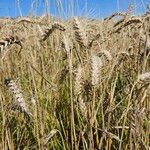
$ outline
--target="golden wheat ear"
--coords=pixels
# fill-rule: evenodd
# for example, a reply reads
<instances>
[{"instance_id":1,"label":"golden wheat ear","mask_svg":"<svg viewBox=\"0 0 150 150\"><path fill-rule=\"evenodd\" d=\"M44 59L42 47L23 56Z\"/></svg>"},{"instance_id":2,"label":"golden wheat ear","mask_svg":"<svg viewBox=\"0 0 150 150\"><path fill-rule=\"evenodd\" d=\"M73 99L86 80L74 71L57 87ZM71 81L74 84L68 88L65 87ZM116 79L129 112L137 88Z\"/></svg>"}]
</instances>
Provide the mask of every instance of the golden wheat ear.
<instances>
[{"instance_id":1,"label":"golden wheat ear","mask_svg":"<svg viewBox=\"0 0 150 150\"><path fill-rule=\"evenodd\" d=\"M146 19L149 19L150 15L150 4L148 5L147 6L147 10L145 14L142 16Z\"/></svg>"},{"instance_id":2,"label":"golden wheat ear","mask_svg":"<svg viewBox=\"0 0 150 150\"><path fill-rule=\"evenodd\" d=\"M141 19L142 18L136 17L132 17L126 21L123 25L120 26L122 27L120 27L113 32L113 33L117 33L118 32L122 29L132 24L138 24L138 23L142 24L143 23Z\"/></svg>"},{"instance_id":3,"label":"golden wheat ear","mask_svg":"<svg viewBox=\"0 0 150 150\"><path fill-rule=\"evenodd\" d=\"M66 29L64 24L63 26L63 24L58 22L54 22L52 26L52 27L61 31L65 31Z\"/></svg>"},{"instance_id":4,"label":"golden wheat ear","mask_svg":"<svg viewBox=\"0 0 150 150\"><path fill-rule=\"evenodd\" d=\"M100 51L98 54L99 57L103 58L103 63L107 61L111 61L112 60L112 56L110 52L106 50L102 50L104 51Z\"/></svg>"},{"instance_id":5,"label":"golden wheat ear","mask_svg":"<svg viewBox=\"0 0 150 150\"><path fill-rule=\"evenodd\" d=\"M77 69L76 74L74 86L74 91L75 95L80 95L82 91L83 86L82 82L83 84L83 69L81 65L79 65Z\"/></svg>"},{"instance_id":6,"label":"golden wheat ear","mask_svg":"<svg viewBox=\"0 0 150 150\"><path fill-rule=\"evenodd\" d=\"M101 71L101 69L103 65L102 59L98 56L94 55L92 55L91 58L91 79L92 77L91 81L93 86L94 86L98 85L101 77L100 75Z\"/></svg>"},{"instance_id":7,"label":"golden wheat ear","mask_svg":"<svg viewBox=\"0 0 150 150\"><path fill-rule=\"evenodd\" d=\"M146 73L141 74L138 76L138 80L139 82L148 83L150 84L150 72L146 72Z\"/></svg>"},{"instance_id":8,"label":"golden wheat ear","mask_svg":"<svg viewBox=\"0 0 150 150\"><path fill-rule=\"evenodd\" d=\"M41 37L40 41L44 41L53 33L55 29L62 31L65 31L66 30L64 25L58 22L54 22L53 24L48 27L41 33Z\"/></svg>"},{"instance_id":9,"label":"golden wheat ear","mask_svg":"<svg viewBox=\"0 0 150 150\"><path fill-rule=\"evenodd\" d=\"M0 54L2 58L2 60L5 56L7 52L7 49L6 48L11 45L14 44L18 44L21 48L22 50L22 45L21 40L18 40L20 39L16 36L11 36L6 38L5 38L1 40L0 41Z\"/></svg>"},{"instance_id":10,"label":"golden wheat ear","mask_svg":"<svg viewBox=\"0 0 150 150\"><path fill-rule=\"evenodd\" d=\"M46 146L54 135L59 131L55 129L52 129L48 135L44 138L44 146Z\"/></svg>"},{"instance_id":11,"label":"golden wheat ear","mask_svg":"<svg viewBox=\"0 0 150 150\"><path fill-rule=\"evenodd\" d=\"M78 18L76 16L74 19L74 25L73 26L75 38L78 43L81 47L87 47L88 42L87 39L86 33L83 28Z\"/></svg>"},{"instance_id":12,"label":"golden wheat ear","mask_svg":"<svg viewBox=\"0 0 150 150\"><path fill-rule=\"evenodd\" d=\"M94 36L92 40L89 42L88 47L89 48L91 48L92 47L94 42L99 39L101 35L98 33L98 34Z\"/></svg>"},{"instance_id":13,"label":"golden wheat ear","mask_svg":"<svg viewBox=\"0 0 150 150\"><path fill-rule=\"evenodd\" d=\"M79 65L77 69L76 74L74 85L74 93L76 97L76 103L82 115L86 118L87 118L87 107L84 101L83 94L82 96L83 92L82 94L83 90L83 81L84 83L83 78L83 69L81 65Z\"/></svg>"},{"instance_id":14,"label":"golden wheat ear","mask_svg":"<svg viewBox=\"0 0 150 150\"><path fill-rule=\"evenodd\" d=\"M107 21L112 19L117 16L121 16L125 17L126 14L118 12L116 13L115 13L110 16L106 18L103 19L106 20L107 20Z\"/></svg>"},{"instance_id":15,"label":"golden wheat ear","mask_svg":"<svg viewBox=\"0 0 150 150\"><path fill-rule=\"evenodd\" d=\"M47 27L41 34L40 41L44 41L51 35L54 30L55 29L51 26Z\"/></svg>"},{"instance_id":16,"label":"golden wheat ear","mask_svg":"<svg viewBox=\"0 0 150 150\"><path fill-rule=\"evenodd\" d=\"M18 24L23 22L30 23L34 23L30 18L24 17L23 18L19 18L17 21Z\"/></svg>"},{"instance_id":17,"label":"golden wheat ear","mask_svg":"<svg viewBox=\"0 0 150 150\"><path fill-rule=\"evenodd\" d=\"M13 109L18 110L22 113L24 113L29 116L33 116L32 115L28 110L26 105L25 100L24 98L21 90L17 85L12 79L8 78L9 79L5 79L4 82L4 83L11 93L12 93L15 100L15 106L14 104L15 108L14 106Z\"/></svg>"}]
</instances>

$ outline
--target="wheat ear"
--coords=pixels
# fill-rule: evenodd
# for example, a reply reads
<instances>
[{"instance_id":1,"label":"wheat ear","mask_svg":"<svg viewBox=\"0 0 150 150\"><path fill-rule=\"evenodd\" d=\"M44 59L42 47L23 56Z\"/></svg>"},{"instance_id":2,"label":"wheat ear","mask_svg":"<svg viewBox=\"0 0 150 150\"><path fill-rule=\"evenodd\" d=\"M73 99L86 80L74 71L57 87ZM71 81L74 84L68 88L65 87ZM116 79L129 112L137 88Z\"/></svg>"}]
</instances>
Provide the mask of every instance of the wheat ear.
<instances>
[{"instance_id":1,"label":"wheat ear","mask_svg":"<svg viewBox=\"0 0 150 150\"><path fill-rule=\"evenodd\" d=\"M79 65L77 69L75 80L74 90L75 92L74 91L75 95L80 95L82 90L82 88L83 76L82 78L83 69L81 65Z\"/></svg>"},{"instance_id":2,"label":"wheat ear","mask_svg":"<svg viewBox=\"0 0 150 150\"><path fill-rule=\"evenodd\" d=\"M118 12L116 13L115 13L108 17L103 20L110 20L115 17L118 16L123 16L124 18L125 14L123 13Z\"/></svg>"},{"instance_id":3,"label":"wheat ear","mask_svg":"<svg viewBox=\"0 0 150 150\"><path fill-rule=\"evenodd\" d=\"M138 81L140 81L146 83L150 83L150 72L145 72L147 73L140 74L138 77Z\"/></svg>"},{"instance_id":4,"label":"wheat ear","mask_svg":"<svg viewBox=\"0 0 150 150\"><path fill-rule=\"evenodd\" d=\"M59 131L55 129L52 129L48 135L44 138L44 146L46 146L54 135Z\"/></svg>"},{"instance_id":5,"label":"wheat ear","mask_svg":"<svg viewBox=\"0 0 150 150\"><path fill-rule=\"evenodd\" d=\"M2 39L1 41L0 39L0 54L2 58L3 59L7 51L5 51L7 47L13 44L17 44L21 46L22 49L22 45L21 42L17 36L10 36L10 37Z\"/></svg>"},{"instance_id":6,"label":"wheat ear","mask_svg":"<svg viewBox=\"0 0 150 150\"><path fill-rule=\"evenodd\" d=\"M52 25L52 27L61 31L65 31L66 30L65 25L61 24L63 23L58 22L54 22Z\"/></svg>"},{"instance_id":7,"label":"wheat ear","mask_svg":"<svg viewBox=\"0 0 150 150\"><path fill-rule=\"evenodd\" d=\"M53 34L51 33L55 30L54 29L52 26L52 25L48 27L41 33L40 41L44 41L51 35L49 34Z\"/></svg>"},{"instance_id":8,"label":"wheat ear","mask_svg":"<svg viewBox=\"0 0 150 150\"><path fill-rule=\"evenodd\" d=\"M82 96L83 84L83 78L82 73L83 75L83 69L81 65L79 65L77 69L77 71L75 79L74 93L76 97L76 102L82 115L86 118L87 113L87 109L86 105Z\"/></svg>"},{"instance_id":9,"label":"wheat ear","mask_svg":"<svg viewBox=\"0 0 150 150\"><path fill-rule=\"evenodd\" d=\"M65 31L66 30L64 25L58 22L54 22L53 24L48 27L41 33L41 37L40 41L44 41L52 34L55 29L62 31Z\"/></svg>"},{"instance_id":10,"label":"wheat ear","mask_svg":"<svg viewBox=\"0 0 150 150\"><path fill-rule=\"evenodd\" d=\"M15 100L15 106L18 106L14 108L19 110L19 111L24 113L28 115L28 116L32 116L32 115L28 110L26 105L25 100L24 98L21 90L12 79L5 79L4 84L5 82L5 84L13 95Z\"/></svg>"},{"instance_id":11,"label":"wheat ear","mask_svg":"<svg viewBox=\"0 0 150 150\"><path fill-rule=\"evenodd\" d=\"M100 80L100 76L101 68L103 65L102 61L100 57L95 55L92 55L91 58L91 68L92 68L91 72L92 70L91 74L92 72L91 77L92 78L91 81L93 86L94 86L98 85Z\"/></svg>"},{"instance_id":12,"label":"wheat ear","mask_svg":"<svg viewBox=\"0 0 150 150\"><path fill-rule=\"evenodd\" d=\"M123 18L119 20L112 26L115 27L119 25L125 21L125 18Z\"/></svg>"},{"instance_id":13,"label":"wheat ear","mask_svg":"<svg viewBox=\"0 0 150 150\"><path fill-rule=\"evenodd\" d=\"M23 18L19 18L17 22L18 23L26 22L29 23L34 23L30 18L24 17Z\"/></svg>"},{"instance_id":14,"label":"wheat ear","mask_svg":"<svg viewBox=\"0 0 150 150\"><path fill-rule=\"evenodd\" d=\"M138 23L142 23L142 20L139 18L131 17L129 20L122 25L120 25L122 26L118 28L118 29L113 32L113 33L117 33L118 32L122 29L134 23L137 24Z\"/></svg>"},{"instance_id":15,"label":"wheat ear","mask_svg":"<svg viewBox=\"0 0 150 150\"><path fill-rule=\"evenodd\" d=\"M63 47L65 50L67 54L69 54L71 49L72 49L73 45L72 46L72 41L70 40L68 35L64 34L62 40Z\"/></svg>"},{"instance_id":16,"label":"wheat ear","mask_svg":"<svg viewBox=\"0 0 150 150\"><path fill-rule=\"evenodd\" d=\"M75 37L76 40L81 47L87 47L87 42L88 44L86 33L83 28L78 18L76 16L74 19L74 26L73 26Z\"/></svg>"},{"instance_id":17,"label":"wheat ear","mask_svg":"<svg viewBox=\"0 0 150 150\"><path fill-rule=\"evenodd\" d=\"M103 61L105 61L106 62L107 61L111 61L112 60L112 56L110 52L106 50L102 50L104 51L100 51L98 54L99 57L103 57ZM103 62L103 63L104 63L104 62Z\"/></svg>"},{"instance_id":18,"label":"wheat ear","mask_svg":"<svg viewBox=\"0 0 150 150\"><path fill-rule=\"evenodd\" d=\"M93 42L99 39L100 38L100 34L98 33L97 35L93 37L93 39L89 42L88 47L89 48L91 48L93 44Z\"/></svg>"}]
</instances>

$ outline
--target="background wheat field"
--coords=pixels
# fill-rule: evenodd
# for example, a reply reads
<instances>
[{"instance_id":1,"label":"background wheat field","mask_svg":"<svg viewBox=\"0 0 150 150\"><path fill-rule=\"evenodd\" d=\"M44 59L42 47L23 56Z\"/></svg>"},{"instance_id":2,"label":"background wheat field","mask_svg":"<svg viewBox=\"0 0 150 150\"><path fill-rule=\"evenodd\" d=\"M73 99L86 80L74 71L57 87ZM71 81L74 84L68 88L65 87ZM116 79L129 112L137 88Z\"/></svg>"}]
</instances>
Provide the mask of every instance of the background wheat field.
<instances>
[{"instance_id":1,"label":"background wheat field","mask_svg":"<svg viewBox=\"0 0 150 150\"><path fill-rule=\"evenodd\" d=\"M132 16L129 10L124 13L116 13L102 20L92 19L85 17L74 17L66 20L58 18L54 18L49 15L44 15L40 17L30 16L26 17L10 18L1 18L0 21L0 150L54 150L83 150L150 150L150 10L149 6L144 14L137 16Z\"/></svg>"}]
</instances>

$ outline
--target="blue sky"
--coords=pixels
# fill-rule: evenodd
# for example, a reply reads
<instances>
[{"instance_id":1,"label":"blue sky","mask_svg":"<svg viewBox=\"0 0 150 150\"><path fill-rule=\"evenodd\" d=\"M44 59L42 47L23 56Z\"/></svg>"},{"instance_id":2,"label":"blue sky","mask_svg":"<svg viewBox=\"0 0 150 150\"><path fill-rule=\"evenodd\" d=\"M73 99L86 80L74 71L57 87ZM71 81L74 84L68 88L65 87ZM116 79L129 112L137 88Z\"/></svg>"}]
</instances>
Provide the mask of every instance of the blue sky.
<instances>
[{"instance_id":1,"label":"blue sky","mask_svg":"<svg viewBox=\"0 0 150 150\"><path fill-rule=\"evenodd\" d=\"M97 17L104 17L108 16L112 13L114 12L121 11L121 12L127 10L128 6L131 4L135 6L135 8L133 11L134 14L143 13L146 8L146 4L150 4L150 0L47 0L48 2L48 12L55 16L56 15L66 16L70 15L83 15L88 14L88 16ZM0 0L0 17L11 16L9 17L14 17L22 15L25 16L29 15L31 13L35 13L33 14L39 15L43 14L46 10L45 4L45 0L4 0ZM17 1L19 1L20 11L19 10ZM61 10L60 11L60 6L61 6ZM60 2L59 4L56 2Z\"/></svg>"}]
</instances>

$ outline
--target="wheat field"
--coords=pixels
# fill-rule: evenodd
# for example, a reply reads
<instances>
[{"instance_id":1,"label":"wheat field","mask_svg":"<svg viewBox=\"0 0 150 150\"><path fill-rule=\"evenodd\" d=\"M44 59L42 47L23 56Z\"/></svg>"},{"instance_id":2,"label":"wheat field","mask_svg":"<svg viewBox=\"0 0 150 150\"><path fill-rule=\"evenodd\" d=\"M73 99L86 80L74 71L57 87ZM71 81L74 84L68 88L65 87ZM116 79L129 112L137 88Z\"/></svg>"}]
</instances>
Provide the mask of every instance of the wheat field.
<instances>
[{"instance_id":1,"label":"wheat field","mask_svg":"<svg viewBox=\"0 0 150 150\"><path fill-rule=\"evenodd\" d=\"M87 17L76 17L66 20L53 18L49 15L38 17L28 16L30 17L6 18L0 18L0 118L0 149L5 150L49 150L53 149L58 150L104 150L150 150L150 9L148 8L146 12L139 16L132 16L129 11L122 13L116 13L102 20L86 18Z\"/></svg>"}]
</instances>

